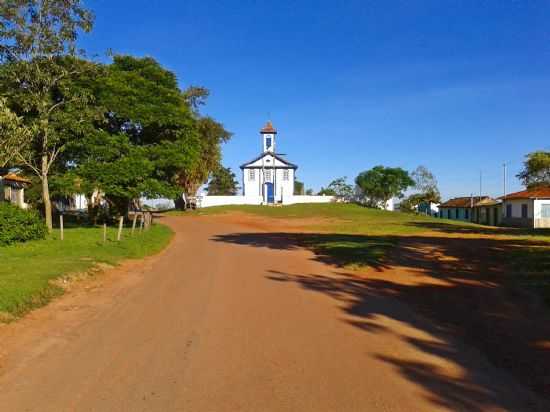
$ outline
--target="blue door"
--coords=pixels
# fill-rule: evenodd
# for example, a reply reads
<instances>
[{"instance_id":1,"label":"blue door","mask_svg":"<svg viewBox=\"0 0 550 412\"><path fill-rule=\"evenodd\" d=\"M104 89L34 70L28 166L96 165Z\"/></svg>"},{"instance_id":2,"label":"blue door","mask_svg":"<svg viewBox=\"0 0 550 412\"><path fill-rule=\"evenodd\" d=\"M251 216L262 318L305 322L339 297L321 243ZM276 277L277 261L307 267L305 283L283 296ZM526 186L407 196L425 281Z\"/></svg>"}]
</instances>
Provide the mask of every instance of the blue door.
<instances>
[{"instance_id":1,"label":"blue door","mask_svg":"<svg viewBox=\"0 0 550 412\"><path fill-rule=\"evenodd\" d=\"M270 203L274 203L274 188L273 183L270 182L266 183L267 202Z\"/></svg>"}]
</instances>

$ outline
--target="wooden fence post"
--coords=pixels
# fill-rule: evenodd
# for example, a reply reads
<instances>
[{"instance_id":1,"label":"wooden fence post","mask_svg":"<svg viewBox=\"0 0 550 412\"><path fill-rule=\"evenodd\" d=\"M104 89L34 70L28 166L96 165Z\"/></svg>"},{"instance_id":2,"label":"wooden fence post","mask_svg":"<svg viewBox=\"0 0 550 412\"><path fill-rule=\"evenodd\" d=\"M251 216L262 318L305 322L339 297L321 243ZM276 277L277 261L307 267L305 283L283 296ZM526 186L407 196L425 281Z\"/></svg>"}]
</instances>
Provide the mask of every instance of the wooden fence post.
<instances>
[{"instance_id":1,"label":"wooden fence post","mask_svg":"<svg viewBox=\"0 0 550 412\"><path fill-rule=\"evenodd\" d=\"M142 212L140 216L140 234L143 231L144 227L144 213Z\"/></svg>"},{"instance_id":2,"label":"wooden fence post","mask_svg":"<svg viewBox=\"0 0 550 412\"><path fill-rule=\"evenodd\" d=\"M60 221L60 240L64 241L64 229L63 214L61 213L59 217Z\"/></svg>"},{"instance_id":3,"label":"wooden fence post","mask_svg":"<svg viewBox=\"0 0 550 412\"><path fill-rule=\"evenodd\" d=\"M137 217L137 212L134 212L132 224L131 235L132 237L134 234L135 229L136 225Z\"/></svg>"},{"instance_id":4,"label":"wooden fence post","mask_svg":"<svg viewBox=\"0 0 550 412\"><path fill-rule=\"evenodd\" d=\"M107 238L107 225L104 221L103 228L103 242L105 245Z\"/></svg>"},{"instance_id":5,"label":"wooden fence post","mask_svg":"<svg viewBox=\"0 0 550 412\"><path fill-rule=\"evenodd\" d=\"M123 217L122 215L119 219L119 224L117 237L117 241L120 241L121 239L123 224Z\"/></svg>"}]
</instances>

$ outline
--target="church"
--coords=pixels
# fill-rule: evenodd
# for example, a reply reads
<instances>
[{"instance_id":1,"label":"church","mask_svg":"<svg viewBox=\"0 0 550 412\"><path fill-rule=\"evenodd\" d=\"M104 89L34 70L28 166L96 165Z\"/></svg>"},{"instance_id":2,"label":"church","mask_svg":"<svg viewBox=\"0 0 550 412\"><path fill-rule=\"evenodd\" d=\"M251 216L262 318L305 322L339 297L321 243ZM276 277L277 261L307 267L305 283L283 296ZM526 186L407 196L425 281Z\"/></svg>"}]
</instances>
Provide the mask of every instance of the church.
<instances>
[{"instance_id":1,"label":"church","mask_svg":"<svg viewBox=\"0 0 550 412\"><path fill-rule=\"evenodd\" d=\"M281 153L277 153L276 146L277 131L269 120L260 131L262 150L258 156L248 162L241 165L242 175L242 194L221 196L204 193L197 196L197 208L227 205L286 205L298 203L327 203L335 200L333 196L299 195L294 195L294 186L296 175L297 165L286 160Z\"/></svg>"},{"instance_id":2,"label":"church","mask_svg":"<svg viewBox=\"0 0 550 412\"><path fill-rule=\"evenodd\" d=\"M266 125L260 130L263 150L261 154L252 160L240 166L242 171L243 193L244 198L253 199L262 198L262 204L289 203L294 194L294 189L295 173L298 166L288 161L276 152L276 141L277 131L273 126L269 120Z\"/></svg>"}]
</instances>

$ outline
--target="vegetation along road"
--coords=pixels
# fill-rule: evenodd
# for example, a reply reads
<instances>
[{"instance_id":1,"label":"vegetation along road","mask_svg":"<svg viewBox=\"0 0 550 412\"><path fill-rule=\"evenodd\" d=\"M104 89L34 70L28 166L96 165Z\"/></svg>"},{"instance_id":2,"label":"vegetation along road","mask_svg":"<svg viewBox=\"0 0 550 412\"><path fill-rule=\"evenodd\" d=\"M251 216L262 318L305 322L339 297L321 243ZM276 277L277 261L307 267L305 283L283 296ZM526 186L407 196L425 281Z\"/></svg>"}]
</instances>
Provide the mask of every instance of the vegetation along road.
<instances>
[{"instance_id":1,"label":"vegetation along road","mask_svg":"<svg viewBox=\"0 0 550 412\"><path fill-rule=\"evenodd\" d=\"M404 411L460 410L471 411L547 411L548 311L532 282L524 282L547 265L543 252L548 253L547 236L530 236L517 232L365 209L354 205L301 205L284 208L226 208L161 218L176 234L165 252L138 262L127 263L103 276L83 282L81 287L18 321L0 326L0 406L8 411L81 411L134 410L157 411ZM509 262L520 262L525 253L541 266L516 269Z\"/></svg>"}]
</instances>

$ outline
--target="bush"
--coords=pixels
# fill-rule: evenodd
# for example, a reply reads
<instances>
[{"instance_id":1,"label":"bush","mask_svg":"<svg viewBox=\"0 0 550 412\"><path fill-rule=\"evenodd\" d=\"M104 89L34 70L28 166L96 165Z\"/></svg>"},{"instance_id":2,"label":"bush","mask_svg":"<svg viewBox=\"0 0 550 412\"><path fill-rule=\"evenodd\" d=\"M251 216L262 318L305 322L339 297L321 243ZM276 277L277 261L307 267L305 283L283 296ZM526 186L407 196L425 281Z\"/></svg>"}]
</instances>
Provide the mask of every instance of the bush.
<instances>
[{"instance_id":1,"label":"bush","mask_svg":"<svg viewBox=\"0 0 550 412\"><path fill-rule=\"evenodd\" d=\"M7 202L0 202L0 245L7 245L16 242L22 242L30 240L45 238L47 231L46 227L40 216L34 211L30 211L24 210Z\"/></svg>"}]
</instances>

